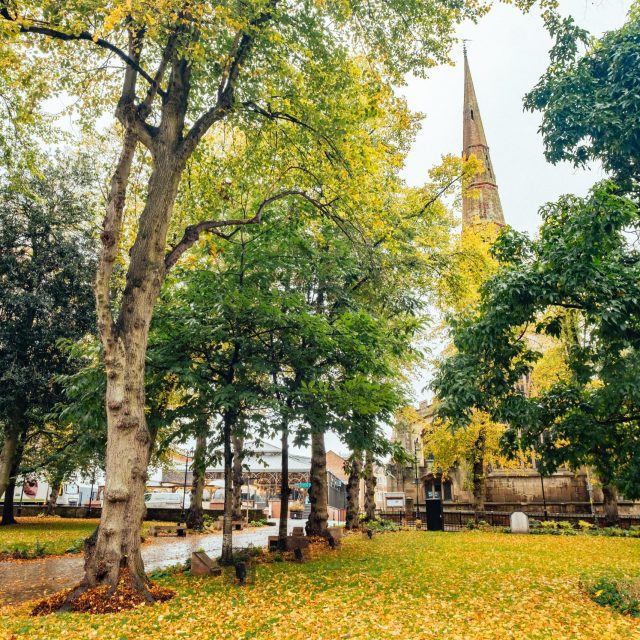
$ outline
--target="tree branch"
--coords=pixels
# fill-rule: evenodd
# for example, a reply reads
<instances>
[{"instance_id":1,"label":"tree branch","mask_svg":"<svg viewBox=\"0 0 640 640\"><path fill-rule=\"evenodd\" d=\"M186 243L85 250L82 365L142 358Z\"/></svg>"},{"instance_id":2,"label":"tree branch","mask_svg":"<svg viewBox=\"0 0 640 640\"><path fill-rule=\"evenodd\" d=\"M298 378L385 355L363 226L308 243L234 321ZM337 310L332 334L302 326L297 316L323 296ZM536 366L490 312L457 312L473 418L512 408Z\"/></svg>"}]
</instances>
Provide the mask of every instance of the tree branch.
<instances>
[{"instance_id":1,"label":"tree branch","mask_svg":"<svg viewBox=\"0 0 640 640\"><path fill-rule=\"evenodd\" d=\"M21 24L17 22L16 17L11 15L4 1L0 10L0 17L10 22L19 24L19 29L21 33L29 33L41 35L64 41L84 41L93 43L99 47L112 52L143 77L151 86L156 86L156 82L141 66L141 65L118 47L110 42L102 38L98 38L93 34L88 31L84 31L74 34L67 33L57 28L49 26L39 26L35 24ZM157 86L157 92L161 95L165 95L163 91Z\"/></svg>"},{"instance_id":2,"label":"tree branch","mask_svg":"<svg viewBox=\"0 0 640 640\"><path fill-rule=\"evenodd\" d=\"M260 224L262 215L266 207L276 201L293 196L302 198L321 211L326 211L328 205L321 202L303 191L295 190L285 190L262 201L253 217L249 218L225 220L207 220L187 227L182 238L165 256L165 270L167 271L172 268L184 252L192 246L199 238L201 233L211 232L226 239L230 238L233 234L222 234L216 230L226 227L233 226L237 227Z\"/></svg>"},{"instance_id":3,"label":"tree branch","mask_svg":"<svg viewBox=\"0 0 640 640\"><path fill-rule=\"evenodd\" d=\"M183 151L186 157L189 157L199 142L213 124L225 117L234 108L235 88L240 70L248 55L255 37L246 30L239 30L234 38L230 54L218 87L216 104L198 118L186 136L183 145ZM272 12L276 5L278 0L271 0L269 8L250 21L248 29L254 29L268 22L272 16Z\"/></svg>"}]
</instances>

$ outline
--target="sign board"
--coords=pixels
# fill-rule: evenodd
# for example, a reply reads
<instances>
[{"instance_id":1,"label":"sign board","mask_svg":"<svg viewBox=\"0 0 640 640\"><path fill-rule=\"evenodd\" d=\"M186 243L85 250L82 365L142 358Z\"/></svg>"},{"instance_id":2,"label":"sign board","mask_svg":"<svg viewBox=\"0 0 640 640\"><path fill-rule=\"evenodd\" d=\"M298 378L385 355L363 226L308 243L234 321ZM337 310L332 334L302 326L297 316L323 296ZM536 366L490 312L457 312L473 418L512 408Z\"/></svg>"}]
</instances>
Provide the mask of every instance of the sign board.
<instances>
[{"instance_id":1,"label":"sign board","mask_svg":"<svg viewBox=\"0 0 640 640\"><path fill-rule=\"evenodd\" d=\"M385 494L384 499L385 508L405 508L405 496L404 492L389 492Z\"/></svg>"}]
</instances>

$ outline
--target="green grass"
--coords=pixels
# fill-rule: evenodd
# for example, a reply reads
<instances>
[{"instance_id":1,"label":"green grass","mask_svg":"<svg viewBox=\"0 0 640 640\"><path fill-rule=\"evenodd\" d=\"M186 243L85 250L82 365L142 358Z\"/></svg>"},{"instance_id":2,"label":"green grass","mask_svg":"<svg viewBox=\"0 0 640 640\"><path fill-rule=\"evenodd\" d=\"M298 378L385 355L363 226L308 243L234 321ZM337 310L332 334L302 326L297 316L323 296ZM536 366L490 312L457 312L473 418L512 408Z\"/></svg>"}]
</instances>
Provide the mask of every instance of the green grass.
<instances>
[{"instance_id":1,"label":"green grass","mask_svg":"<svg viewBox=\"0 0 640 640\"><path fill-rule=\"evenodd\" d=\"M72 549L79 553L81 549L81 541L92 533L100 520L94 519L78 519L44 518L32 517L34 518L17 518L19 524L4 527L0 527L0 556L17 555L24 557L33 557L63 554Z\"/></svg>"},{"instance_id":2,"label":"green grass","mask_svg":"<svg viewBox=\"0 0 640 640\"><path fill-rule=\"evenodd\" d=\"M0 527L0 559L6 559L11 557L17 559L31 559L46 556L70 553L80 553L83 548L83 540L92 533L99 523L99 519L46 518L40 517L17 518L18 524L4 527ZM143 525L143 534L148 527L156 523L148 522Z\"/></svg>"},{"instance_id":3,"label":"green grass","mask_svg":"<svg viewBox=\"0 0 640 640\"><path fill-rule=\"evenodd\" d=\"M0 612L0 636L46 640L81 638L119 638L124 639L187 638L191 640L234 639L380 639L384 638L474 640L512 639L553 640L623 639L640 638L639 620L595 603L584 586L606 575L612 579L632 579L640 574L640 547L637 540L601 537L525 536L471 531L458 533L400 532L377 535L370 541L359 535L347 537L341 550L317 553L308 564L275 563L258 566L254 586L239 588L219 578L197 578L181 574L166 576L159 581L176 589L179 595L169 602L115 615L93 616L72 613L32 619L28 604Z\"/></svg>"}]
</instances>

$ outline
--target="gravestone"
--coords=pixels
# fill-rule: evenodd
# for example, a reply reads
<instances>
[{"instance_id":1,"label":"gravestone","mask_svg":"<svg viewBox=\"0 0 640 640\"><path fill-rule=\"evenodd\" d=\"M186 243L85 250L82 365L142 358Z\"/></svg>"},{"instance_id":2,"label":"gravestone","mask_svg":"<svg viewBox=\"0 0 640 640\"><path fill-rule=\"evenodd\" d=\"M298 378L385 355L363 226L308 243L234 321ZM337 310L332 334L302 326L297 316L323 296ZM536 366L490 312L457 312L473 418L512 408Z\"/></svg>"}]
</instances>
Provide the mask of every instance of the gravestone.
<instances>
[{"instance_id":1,"label":"gravestone","mask_svg":"<svg viewBox=\"0 0 640 640\"><path fill-rule=\"evenodd\" d=\"M512 533L517 533L524 534L529 533L529 521L528 517L525 513L521 512L513 512L510 517L510 527Z\"/></svg>"},{"instance_id":2,"label":"gravestone","mask_svg":"<svg viewBox=\"0 0 640 640\"><path fill-rule=\"evenodd\" d=\"M294 527L292 533L293 536L298 537L302 537L305 535L303 527Z\"/></svg>"},{"instance_id":3,"label":"gravestone","mask_svg":"<svg viewBox=\"0 0 640 640\"><path fill-rule=\"evenodd\" d=\"M213 559L208 556L205 552L193 552L192 554L190 571L191 575L202 576L221 576L221 569Z\"/></svg>"}]
</instances>

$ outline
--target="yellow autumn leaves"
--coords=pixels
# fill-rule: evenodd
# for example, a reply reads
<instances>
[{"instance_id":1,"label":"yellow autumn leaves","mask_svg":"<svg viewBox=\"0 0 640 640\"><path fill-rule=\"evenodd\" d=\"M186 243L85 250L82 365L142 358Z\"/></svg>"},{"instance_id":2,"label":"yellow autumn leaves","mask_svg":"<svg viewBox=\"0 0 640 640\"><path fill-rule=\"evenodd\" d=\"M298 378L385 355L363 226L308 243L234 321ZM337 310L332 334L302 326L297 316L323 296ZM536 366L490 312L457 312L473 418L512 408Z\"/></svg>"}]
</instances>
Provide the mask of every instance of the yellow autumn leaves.
<instances>
[{"instance_id":1,"label":"yellow autumn leaves","mask_svg":"<svg viewBox=\"0 0 640 640\"><path fill-rule=\"evenodd\" d=\"M469 640L495 639L580 640L639 637L639 622L596 605L583 590L583 583L606 573L629 578L640 571L640 552L634 540L599 537L523 536L472 531L460 533L403 532L380 535L368 541L358 534L347 538L340 551L324 551L305 564L272 563L257 567L255 585L242 589L215 578L194 578L183 574L161 581L179 591L175 600L121 614L101 616L61 615L29 619L27 605L0 613L0 638L40 640L103 638L149 640L158 638L296 640L347 638L373 640L398 637L411 640L449 638Z\"/></svg>"}]
</instances>

